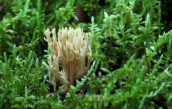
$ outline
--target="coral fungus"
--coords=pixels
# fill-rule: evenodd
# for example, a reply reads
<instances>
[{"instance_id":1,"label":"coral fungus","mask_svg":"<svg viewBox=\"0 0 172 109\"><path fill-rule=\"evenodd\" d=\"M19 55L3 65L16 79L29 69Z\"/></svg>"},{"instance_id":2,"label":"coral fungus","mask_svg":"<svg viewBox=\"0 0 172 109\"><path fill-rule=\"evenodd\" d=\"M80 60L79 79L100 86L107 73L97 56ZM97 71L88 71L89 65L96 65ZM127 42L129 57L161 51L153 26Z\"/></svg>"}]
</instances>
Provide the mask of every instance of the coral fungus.
<instances>
[{"instance_id":1,"label":"coral fungus","mask_svg":"<svg viewBox=\"0 0 172 109\"><path fill-rule=\"evenodd\" d=\"M48 57L48 61L49 65L47 65L44 61L43 63L47 68L49 71L49 78L50 82L54 85L54 91L56 91L56 84L60 81L64 86L61 91L61 92L65 92L69 90L69 89L66 84L67 83L71 84L69 85L74 85L74 81L79 78L86 74L90 66L90 62L92 55L91 45L92 39L92 34L90 33L84 33L82 29L80 28L78 28L75 30L71 28L67 29L68 28L62 28L62 30L59 30L57 39L56 34L55 27L51 32L48 28L45 32L44 30L44 34L46 35L46 39L45 37L44 40L47 41L51 52ZM61 62L63 67L63 71L59 71L59 62ZM53 42L50 37L50 36L52 32ZM86 62L86 58L88 57L88 62ZM51 74L53 75L53 79L51 79Z\"/></svg>"}]
</instances>

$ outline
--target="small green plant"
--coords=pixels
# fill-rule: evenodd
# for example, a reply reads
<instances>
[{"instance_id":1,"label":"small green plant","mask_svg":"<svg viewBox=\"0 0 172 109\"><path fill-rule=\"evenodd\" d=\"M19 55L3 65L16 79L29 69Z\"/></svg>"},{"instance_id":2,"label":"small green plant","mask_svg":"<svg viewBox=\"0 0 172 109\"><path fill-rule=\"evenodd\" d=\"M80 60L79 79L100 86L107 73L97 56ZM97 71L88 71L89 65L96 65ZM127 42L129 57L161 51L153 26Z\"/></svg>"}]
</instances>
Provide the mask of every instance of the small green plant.
<instances>
[{"instance_id":1,"label":"small green plant","mask_svg":"<svg viewBox=\"0 0 172 109\"><path fill-rule=\"evenodd\" d=\"M11 59L7 59L6 53L4 53L4 62L2 62L0 73L2 76L0 80L0 85L1 83L2 87L0 87L0 93L1 91L0 97L1 97L0 101L1 103L0 107L3 108L11 108L15 104L15 100L17 102L21 102L21 100L25 100L25 101L31 97L32 98L34 97L31 95L39 96L37 95L42 95L46 93L47 93L48 89L45 84L45 82L46 78L45 78L43 83L39 83L39 81L42 79L39 77L43 76L41 70L43 68L39 67L38 66L38 59L36 62L36 66L34 65L33 64L34 61L32 57L32 52L30 52L28 58L23 60L19 57L16 56L16 49L17 49L14 45L13 53L12 57L13 55L12 61ZM26 102L20 107L19 105L15 105L14 107L18 106L21 108L27 106L27 102ZM28 90L30 91L27 91ZM20 98L22 99L19 99Z\"/></svg>"}]
</instances>

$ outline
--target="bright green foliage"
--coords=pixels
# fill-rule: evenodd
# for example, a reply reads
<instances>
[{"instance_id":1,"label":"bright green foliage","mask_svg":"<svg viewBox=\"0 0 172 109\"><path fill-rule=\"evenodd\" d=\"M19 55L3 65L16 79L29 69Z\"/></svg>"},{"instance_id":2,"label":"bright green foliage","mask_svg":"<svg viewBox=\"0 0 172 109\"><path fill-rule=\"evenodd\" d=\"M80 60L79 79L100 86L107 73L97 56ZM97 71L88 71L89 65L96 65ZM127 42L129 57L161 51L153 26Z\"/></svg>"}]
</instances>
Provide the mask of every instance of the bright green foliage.
<instances>
[{"instance_id":1,"label":"bright green foliage","mask_svg":"<svg viewBox=\"0 0 172 109\"><path fill-rule=\"evenodd\" d=\"M172 22L168 18L171 9L170 0L67 0L63 1L55 0L2 0L0 3L0 8L6 1L6 6L0 13L0 108L8 109L12 108L17 109L33 108L34 109L55 109L59 108L68 109L87 109L91 108L100 109L110 108L114 109L138 109L164 108L159 106L152 100L157 100L170 109L172 106L172 63L171 59L172 55L172 35L171 26ZM44 97L44 95L48 93L47 78L47 71L40 63L47 60L45 58L50 51L44 39L45 36L43 32L47 28L58 30L63 27L73 27L71 28L81 27L86 32L91 32L93 37L92 44L92 64L87 74L81 78L81 81L77 80L77 86L72 86L68 85L70 90L66 95L64 101L61 100L59 94L62 87L51 97ZM73 19L77 19L75 15L74 11L78 5L81 5L87 13L89 18L90 23L79 23L78 25L74 24ZM89 84L86 94L76 94L84 84ZM62 69L61 62L60 64L60 69Z\"/></svg>"},{"instance_id":2,"label":"bright green foliage","mask_svg":"<svg viewBox=\"0 0 172 109\"><path fill-rule=\"evenodd\" d=\"M0 57L2 60L3 52L11 52L12 46L13 46L12 41L12 37L9 35L11 34L15 31L8 29L8 26L11 25L12 20L10 19L12 18L6 18L4 17L0 23L0 44L1 42L0 46L1 50L0 48Z\"/></svg>"},{"instance_id":3,"label":"bright green foliage","mask_svg":"<svg viewBox=\"0 0 172 109\"><path fill-rule=\"evenodd\" d=\"M35 96L31 95L32 96L28 96L29 91L28 90L26 86L25 88L25 96L23 97L16 97L15 100L16 104L11 108L21 108L19 109L26 108L33 108L32 104L27 101L29 99L35 99ZM19 103L19 104L18 105L18 103Z\"/></svg>"},{"instance_id":4,"label":"bright green foliage","mask_svg":"<svg viewBox=\"0 0 172 109\"><path fill-rule=\"evenodd\" d=\"M58 9L60 10L55 11L56 18L56 22L55 23L54 21L55 25L51 25L54 27L58 29L58 28L62 28L63 26L68 25L67 22L72 18L74 18L74 11L73 13L74 8L71 8L73 7L69 5L71 5L69 1L66 5L66 7L62 8L64 7L60 8Z\"/></svg>"},{"instance_id":5,"label":"bright green foliage","mask_svg":"<svg viewBox=\"0 0 172 109\"><path fill-rule=\"evenodd\" d=\"M40 67L38 67L38 60L36 61L36 65L34 65L34 59L32 55L32 52L30 52L28 58L26 59L22 59L19 57L17 56L16 58L16 49L14 45L13 55L13 59L7 59L6 53L4 53L4 61L5 62L1 63L0 70L0 74L4 75L3 76L0 80L0 84L4 85L1 87L0 88L0 98L1 96L0 103L1 101L0 107L3 108L12 108L10 107L20 108L33 107L30 103L26 101L27 99L32 98L33 98L33 95L38 96L36 95L41 95L47 93L47 88L45 85L45 81L46 77L43 82L44 83L39 83L43 74L44 73L40 72L42 68ZM17 103L22 103L21 105L15 104Z\"/></svg>"}]
</instances>

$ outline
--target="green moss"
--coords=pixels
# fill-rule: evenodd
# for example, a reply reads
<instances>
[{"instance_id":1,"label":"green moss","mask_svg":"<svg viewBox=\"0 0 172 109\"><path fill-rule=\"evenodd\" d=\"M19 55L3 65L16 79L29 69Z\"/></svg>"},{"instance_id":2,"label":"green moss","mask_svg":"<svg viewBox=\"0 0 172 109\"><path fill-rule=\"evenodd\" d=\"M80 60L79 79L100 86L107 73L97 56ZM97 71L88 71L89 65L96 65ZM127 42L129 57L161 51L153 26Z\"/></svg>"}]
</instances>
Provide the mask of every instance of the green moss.
<instances>
[{"instance_id":1,"label":"green moss","mask_svg":"<svg viewBox=\"0 0 172 109\"><path fill-rule=\"evenodd\" d=\"M171 89L172 83L172 67L171 56L172 52L171 47L172 42L171 19L170 20L171 1L165 0L92 0L67 0L63 1L47 0L2 0L0 3L0 108L38 108L42 109L59 108L104 108L125 108L129 109L140 108L157 108L164 107L172 108L172 93ZM81 79L81 81L77 81L78 85L70 87L70 91L62 101L59 96L60 88L52 98L48 97L43 97L51 87L46 82L48 71L41 65L42 61L46 61L45 57L49 54L49 49L45 41L43 41L44 36L43 32L47 27L59 29L63 27L70 27L75 28L80 26L86 32L90 32L93 34L92 49L93 54L92 59L92 65L86 76ZM87 13L89 18L87 23L74 24L73 19L76 18L74 10L80 5L81 5ZM87 88L87 92L80 95L75 94L83 84L90 84ZM163 105L159 106L156 101L160 101ZM34 100L28 101L31 97Z\"/></svg>"}]
</instances>

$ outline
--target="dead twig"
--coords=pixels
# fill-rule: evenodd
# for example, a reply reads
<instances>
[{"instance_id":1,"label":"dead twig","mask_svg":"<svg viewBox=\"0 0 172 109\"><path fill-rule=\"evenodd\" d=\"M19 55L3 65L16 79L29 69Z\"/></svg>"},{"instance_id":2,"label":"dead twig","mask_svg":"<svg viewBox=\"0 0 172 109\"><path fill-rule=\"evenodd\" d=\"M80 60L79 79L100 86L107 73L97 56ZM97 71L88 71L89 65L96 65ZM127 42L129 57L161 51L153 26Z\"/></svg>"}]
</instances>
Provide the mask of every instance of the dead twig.
<instances>
[{"instance_id":1,"label":"dead twig","mask_svg":"<svg viewBox=\"0 0 172 109\"><path fill-rule=\"evenodd\" d=\"M4 4L0 9L0 15L2 11L5 7L6 5L6 1Z\"/></svg>"}]
</instances>

